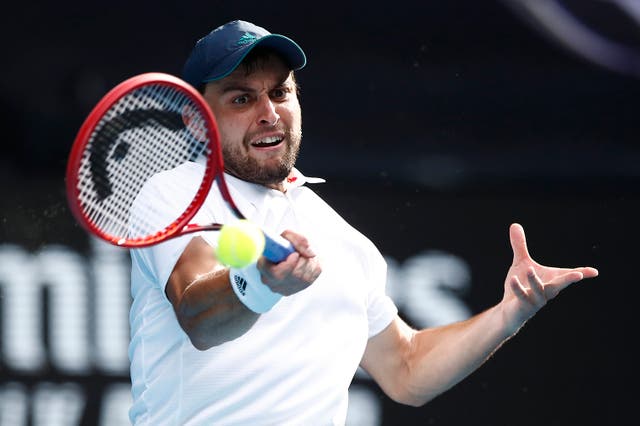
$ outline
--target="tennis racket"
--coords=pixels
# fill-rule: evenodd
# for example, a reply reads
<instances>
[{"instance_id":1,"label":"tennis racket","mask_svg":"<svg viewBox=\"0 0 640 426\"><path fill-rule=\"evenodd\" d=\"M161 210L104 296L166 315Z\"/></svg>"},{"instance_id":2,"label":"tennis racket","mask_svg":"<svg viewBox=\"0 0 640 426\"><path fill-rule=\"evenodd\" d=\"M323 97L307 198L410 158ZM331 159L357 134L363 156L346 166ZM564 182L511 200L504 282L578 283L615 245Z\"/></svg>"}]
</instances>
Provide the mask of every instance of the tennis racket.
<instances>
[{"instance_id":1,"label":"tennis racket","mask_svg":"<svg viewBox=\"0 0 640 426\"><path fill-rule=\"evenodd\" d=\"M190 222L204 202L215 180L223 200L236 218L246 219L232 198L223 175L224 167L217 124L212 112L199 92L177 77L162 73L144 73L123 81L104 96L90 113L79 130L69 156L66 173L66 191L71 210L78 222L91 233L112 244L123 247L142 247L152 245L184 234L209 230L220 230L224 224L214 223L197 225ZM168 216L167 211L160 202L153 203L153 199L142 200L145 186L162 174L186 166L196 165L197 174L188 188L179 192L186 202ZM281 262L294 250L290 242L281 237L265 234L266 243L263 255L272 262Z\"/></svg>"}]
</instances>

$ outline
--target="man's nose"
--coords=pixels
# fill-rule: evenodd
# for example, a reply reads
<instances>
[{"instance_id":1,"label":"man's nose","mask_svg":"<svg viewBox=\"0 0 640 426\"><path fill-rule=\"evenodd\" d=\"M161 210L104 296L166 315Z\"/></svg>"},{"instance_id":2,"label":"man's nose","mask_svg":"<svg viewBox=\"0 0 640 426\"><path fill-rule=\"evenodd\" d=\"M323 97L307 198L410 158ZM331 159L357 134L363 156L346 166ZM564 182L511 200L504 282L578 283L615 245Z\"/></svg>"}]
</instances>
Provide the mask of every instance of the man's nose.
<instances>
[{"instance_id":1,"label":"man's nose","mask_svg":"<svg viewBox=\"0 0 640 426\"><path fill-rule=\"evenodd\" d=\"M258 123L262 125L270 125L272 126L278 123L280 117L276 110L276 107L272 101L268 96L264 96L259 99L258 106Z\"/></svg>"}]
</instances>

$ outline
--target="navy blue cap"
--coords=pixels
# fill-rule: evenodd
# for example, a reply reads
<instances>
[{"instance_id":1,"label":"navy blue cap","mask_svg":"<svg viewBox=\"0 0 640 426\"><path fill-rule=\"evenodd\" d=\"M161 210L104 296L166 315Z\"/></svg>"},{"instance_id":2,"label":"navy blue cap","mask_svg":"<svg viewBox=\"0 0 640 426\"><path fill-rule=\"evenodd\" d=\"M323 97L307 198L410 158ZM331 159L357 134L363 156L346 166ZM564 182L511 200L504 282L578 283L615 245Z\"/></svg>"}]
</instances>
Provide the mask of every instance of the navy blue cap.
<instances>
[{"instance_id":1,"label":"navy blue cap","mask_svg":"<svg viewBox=\"0 0 640 426\"><path fill-rule=\"evenodd\" d=\"M237 20L225 24L215 29L199 40L194 47L183 68L183 80L196 87L204 83L223 78L233 72L251 50L258 45L270 48L281 55L292 70L298 70L306 66L306 57L300 46L288 37L277 34L272 34L265 29L246 21Z\"/></svg>"}]
</instances>

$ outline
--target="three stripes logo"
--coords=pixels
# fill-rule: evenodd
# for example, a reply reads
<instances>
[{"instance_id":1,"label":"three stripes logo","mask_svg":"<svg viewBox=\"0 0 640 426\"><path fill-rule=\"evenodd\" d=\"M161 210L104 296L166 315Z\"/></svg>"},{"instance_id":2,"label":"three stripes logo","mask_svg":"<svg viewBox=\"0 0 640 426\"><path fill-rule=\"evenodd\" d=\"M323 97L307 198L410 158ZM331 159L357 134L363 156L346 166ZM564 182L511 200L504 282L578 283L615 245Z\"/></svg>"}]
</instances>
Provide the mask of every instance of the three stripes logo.
<instances>
[{"instance_id":1,"label":"three stripes logo","mask_svg":"<svg viewBox=\"0 0 640 426\"><path fill-rule=\"evenodd\" d=\"M246 294L247 281L245 279L238 275L234 275L233 278L234 280L234 284L242 296L245 296Z\"/></svg>"},{"instance_id":2,"label":"three stripes logo","mask_svg":"<svg viewBox=\"0 0 640 426\"><path fill-rule=\"evenodd\" d=\"M238 40L236 43L237 46L244 46L248 44L252 44L257 38L255 35L247 32L245 32Z\"/></svg>"}]
</instances>

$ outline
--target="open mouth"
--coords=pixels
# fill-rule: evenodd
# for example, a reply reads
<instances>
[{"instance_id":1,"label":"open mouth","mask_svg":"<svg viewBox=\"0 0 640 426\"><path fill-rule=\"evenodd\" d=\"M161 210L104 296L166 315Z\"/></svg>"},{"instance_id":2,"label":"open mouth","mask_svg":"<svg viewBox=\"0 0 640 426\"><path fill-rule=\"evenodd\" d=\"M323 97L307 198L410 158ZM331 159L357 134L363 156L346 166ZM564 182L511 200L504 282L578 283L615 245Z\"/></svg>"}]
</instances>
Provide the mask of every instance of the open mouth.
<instances>
[{"instance_id":1,"label":"open mouth","mask_svg":"<svg viewBox=\"0 0 640 426\"><path fill-rule=\"evenodd\" d=\"M276 146L280 144L284 139L283 137L279 136L270 136L258 140L252 143L251 145L258 148L266 148Z\"/></svg>"}]
</instances>

